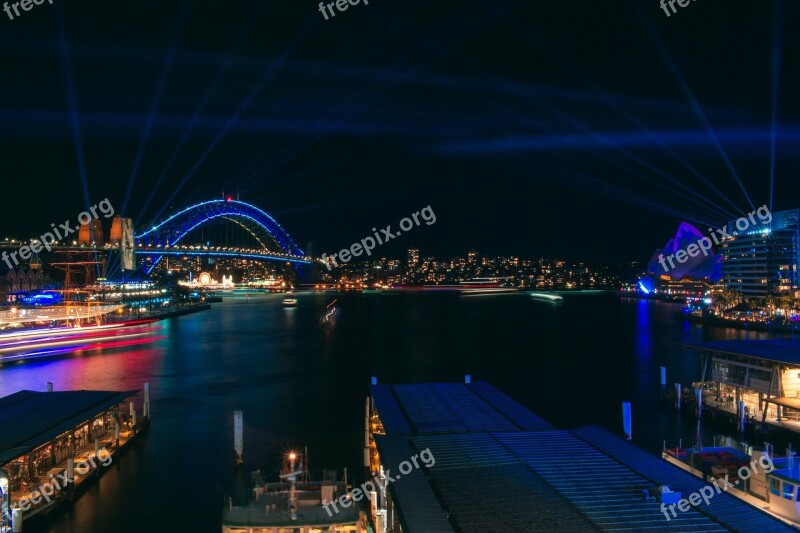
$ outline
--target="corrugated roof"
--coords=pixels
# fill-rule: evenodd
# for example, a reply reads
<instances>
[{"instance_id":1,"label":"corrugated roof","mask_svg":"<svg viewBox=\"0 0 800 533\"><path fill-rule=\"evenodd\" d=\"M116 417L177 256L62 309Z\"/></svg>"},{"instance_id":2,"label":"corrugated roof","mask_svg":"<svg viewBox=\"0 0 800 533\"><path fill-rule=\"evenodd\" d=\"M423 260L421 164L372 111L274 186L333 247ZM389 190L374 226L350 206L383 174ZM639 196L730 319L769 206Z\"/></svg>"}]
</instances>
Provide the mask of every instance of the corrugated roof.
<instances>
[{"instance_id":1,"label":"corrugated roof","mask_svg":"<svg viewBox=\"0 0 800 533\"><path fill-rule=\"evenodd\" d=\"M543 430L556 429L552 425L488 383L484 381L478 381L471 385L470 389L481 397L522 429L529 430Z\"/></svg>"},{"instance_id":2,"label":"corrugated roof","mask_svg":"<svg viewBox=\"0 0 800 533\"><path fill-rule=\"evenodd\" d=\"M598 528L603 531L727 531L712 519L692 509L668 520L661 511L659 503L643 501L642 489L649 489L652 495L657 484L612 457L593 447L569 431L553 431L500 434L494 435L506 448L547 482L567 501Z\"/></svg>"},{"instance_id":3,"label":"corrugated roof","mask_svg":"<svg viewBox=\"0 0 800 533\"><path fill-rule=\"evenodd\" d=\"M673 490L682 492L684 496L693 493L710 484L624 440L597 426L590 426L573 431L575 435L610 457L643 476L659 484L666 484ZM725 492L716 493L707 506L704 502L697 507L698 511L731 530L743 532L786 531L797 531L779 520Z\"/></svg>"},{"instance_id":4,"label":"corrugated roof","mask_svg":"<svg viewBox=\"0 0 800 533\"><path fill-rule=\"evenodd\" d=\"M704 351L712 351L741 356L758 358L785 364L800 365L800 340L790 339L779 339L777 340L731 340L684 344L680 345L689 348Z\"/></svg>"},{"instance_id":5,"label":"corrugated roof","mask_svg":"<svg viewBox=\"0 0 800 533\"><path fill-rule=\"evenodd\" d=\"M460 434L412 437L414 448L423 449L429 448L436 462L429 472L435 486L459 531L472 532L501 531L505 532L598 531L588 519L536 472L521 462L519 458L498 440L495 435L520 435L518 431L490 434ZM406 504L401 499L401 507Z\"/></svg>"},{"instance_id":6,"label":"corrugated roof","mask_svg":"<svg viewBox=\"0 0 800 533\"><path fill-rule=\"evenodd\" d=\"M440 504L423 470L415 468L405 475L400 474L398 470L400 463L406 461L417 452L412 449L407 439L403 437L377 436L375 440L384 468L388 468L388 475L396 481L387 484L387 488L391 493L394 501L403 503L397 508L404 531L414 532L437 533L451 533L455 531L448 521L447 513Z\"/></svg>"},{"instance_id":7,"label":"corrugated roof","mask_svg":"<svg viewBox=\"0 0 800 533\"><path fill-rule=\"evenodd\" d=\"M386 432L391 435L410 435L413 433L400 406L395 397L390 387L379 385L371 385L371 395L373 399L375 408L379 411L381 421Z\"/></svg>"},{"instance_id":8,"label":"corrugated roof","mask_svg":"<svg viewBox=\"0 0 800 533\"><path fill-rule=\"evenodd\" d=\"M18 457L44 444L81 423L137 394L138 391L117 392L113 391L75 391L41 392L24 390L0 399L0 465Z\"/></svg>"},{"instance_id":9,"label":"corrugated roof","mask_svg":"<svg viewBox=\"0 0 800 533\"><path fill-rule=\"evenodd\" d=\"M477 382L473 384L457 383L431 383L404 385L373 385L372 390L374 404L380 416L387 434L402 435L491 431L516 431L522 429L552 429L549 424L485 382Z\"/></svg>"},{"instance_id":10,"label":"corrugated roof","mask_svg":"<svg viewBox=\"0 0 800 533\"><path fill-rule=\"evenodd\" d=\"M488 384L479 382L472 384L428 384L373 387L373 396L388 436L375 436L382 464L395 475L398 465L419 451L429 448L436 462L431 468L416 469L390 486L406 532L554 531L776 531L793 530L781 521L725 493L716 494L710 503L666 519L659 503L643 501L642 489L654 492L657 485L665 484L686 496L709 484L595 425L573 431L555 430L546 422Z\"/></svg>"}]
</instances>

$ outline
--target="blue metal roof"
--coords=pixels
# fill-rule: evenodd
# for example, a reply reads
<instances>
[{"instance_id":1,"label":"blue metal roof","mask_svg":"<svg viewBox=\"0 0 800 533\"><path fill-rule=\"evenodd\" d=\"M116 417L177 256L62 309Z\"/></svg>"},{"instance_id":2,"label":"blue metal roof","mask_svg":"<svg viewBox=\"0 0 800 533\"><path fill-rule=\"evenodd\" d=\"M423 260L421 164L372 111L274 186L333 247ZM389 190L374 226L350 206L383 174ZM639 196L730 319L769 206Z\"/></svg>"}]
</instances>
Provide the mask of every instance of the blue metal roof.
<instances>
[{"instance_id":1,"label":"blue metal roof","mask_svg":"<svg viewBox=\"0 0 800 533\"><path fill-rule=\"evenodd\" d=\"M382 424L387 434L392 435L411 435L412 431L400 406L393 394L391 387L384 386L372 385L371 392L374 408L378 410Z\"/></svg>"},{"instance_id":2,"label":"blue metal roof","mask_svg":"<svg viewBox=\"0 0 800 533\"><path fill-rule=\"evenodd\" d=\"M660 504L643 501L642 488L654 489L655 483L566 430L530 432L526 431L483 434L459 434L412 437L413 447L419 449L430 448L436 462L429 472L445 507L452 513L452 519L461 531L508 531L547 532L556 530L573 531L724 531L728 530L711 518L693 509L668 521L660 510Z\"/></svg>"},{"instance_id":3,"label":"blue metal roof","mask_svg":"<svg viewBox=\"0 0 800 533\"><path fill-rule=\"evenodd\" d=\"M680 491L684 497L698 491L703 487L712 485L624 440L597 426L589 426L572 431L572 433L604 454L645 478L659 485L664 484L676 491ZM711 498L709 504L701 503L693 512L704 515L730 530L742 532L789 531L798 531L783 522L729 494L723 492L716 494ZM679 518L689 513L678 513Z\"/></svg>"},{"instance_id":4,"label":"blue metal roof","mask_svg":"<svg viewBox=\"0 0 800 533\"><path fill-rule=\"evenodd\" d=\"M371 389L375 407L389 435L405 435L463 432L498 431L517 431L523 429L552 429L551 425L485 382L477 382L473 384L457 383L432 383L401 385L373 385Z\"/></svg>"},{"instance_id":5,"label":"blue metal roof","mask_svg":"<svg viewBox=\"0 0 800 533\"><path fill-rule=\"evenodd\" d=\"M484 382L469 384L433 384L373 386L373 399L388 436L375 436L382 465L395 475L399 464L428 447L435 461L431 468L415 469L389 486L406 532L444 532L523 531L528 533L562 531L793 531L783 522L728 494L716 493L708 505L702 504L667 520L658 503L644 501L642 490L666 484L685 497L710 484L594 425L573 431L555 430L543 420Z\"/></svg>"},{"instance_id":6,"label":"blue metal roof","mask_svg":"<svg viewBox=\"0 0 800 533\"><path fill-rule=\"evenodd\" d=\"M448 520L448 513L441 506L423 469L414 468L404 476L397 471L401 462L407 461L417 452L413 450L405 437L393 437L376 435L375 440L383 467L388 469L388 475L396 481L387 484L387 488L391 493L393 500L402 504L397 508L404 531L432 533L451 533L455 531ZM420 460L418 464L423 464Z\"/></svg>"},{"instance_id":7,"label":"blue metal roof","mask_svg":"<svg viewBox=\"0 0 800 533\"><path fill-rule=\"evenodd\" d=\"M498 390L485 381L480 381L471 385L469 389L477 394L501 413L512 421L522 429L529 430L541 430L556 429L552 425L517 402L508 396Z\"/></svg>"},{"instance_id":8,"label":"blue metal roof","mask_svg":"<svg viewBox=\"0 0 800 533\"><path fill-rule=\"evenodd\" d=\"M547 532L559 530L568 531L599 531L596 527L536 472L522 464L519 458L499 441L495 435L518 435L522 432L502 432L504 433L457 434L413 437L413 447L420 449L429 448L436 462L429 472L435 486L459 531L502 531Z\"/></svg>"}]
</instances>

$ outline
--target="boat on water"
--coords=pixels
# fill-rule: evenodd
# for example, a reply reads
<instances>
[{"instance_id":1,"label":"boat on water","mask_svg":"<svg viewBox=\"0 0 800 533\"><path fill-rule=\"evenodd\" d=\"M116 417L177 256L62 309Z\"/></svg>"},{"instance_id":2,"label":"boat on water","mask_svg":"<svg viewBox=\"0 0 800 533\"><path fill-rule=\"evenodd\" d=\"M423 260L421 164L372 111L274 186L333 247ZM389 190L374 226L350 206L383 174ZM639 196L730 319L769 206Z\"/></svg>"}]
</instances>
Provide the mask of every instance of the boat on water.
<instances>
[{"instance_id":1,"label":"boat on water","mask_svg":"<svg viewBox=\"0 0 800 533\"><path fill-rule=\"evenodd\" d=\"M531 292L530 295L532 298L537 299L550 301L557 302L563 301L563 296L556 294L547 293L539 292Z\"/></svg>"},{"instance_id":2,"label":"boat on water","mask_svg":"<svg viewBox=\"0 0 800 533\"><path fill-rule=\"evenodd\" d=\"M338 299L334 299L333 301L328 304L324 313L320 318L320 325L327 328L330 328L335 326L339 314L339 310L336 304L337 304Z\"/></svg>"},{"instance_id":3,"label":"boat on water","mask_svg":"<svg viewBox=\"0 0 800 533\"><path fill-rule=\"evenodd\" d=\"M474 278L469 280L461 281L457 284L408 285L408 286L399 285L392 288L392 290L434 292L457 291L464 295L469 294L502 293L515 293L520 291L513 284L513 278L507 277L492 277L490 278Z\"/></svg>"},{"instance_id":4,"label":"boat on water","mask_svg":"<svg viewBox=\"0 0 800 533\"><path fill-rule=\"evenodd\" d=\"M796 453L789 448L784 457L775 457L771 444L765 443L766 447L760 448L741 443L729 437L714 437L713 446L705 446L697 442L692 448L682 448L680 440L676 445L665 443L662 453L664 459L706 481L713 483L730 494L796 527L800 527L800 459L795 457Z\"/></svg>"},{"instance_id":5,"label":"boat on water","mask_svg":"<svg viewBox=\"0 0 800 533\"><path fill-rule=\"evenodd\" d=\"M285 297L282 302L282 305L286 307L292 307L297 305L298 304L298 300L297 298L289 297Z\"/></svg>"},{"instance_id":6,"label":"boat on water","mask_svg":"<svg viewBox=\"0 0 800 533\"><path fill-rule=\"evenodd\" d=\"M294 532L317 533L361 533L367 531L366 518L359 505L350 499L345 469L341 480L336 471L324 471L322 480L312 481L307 466L306 454L290 452L285 455L281 473L276 481L263 483L258 471L254 473L255 486L252 491L251 500L246 506L234 506L231 498L223 511L222 524L222 533L273 533ZM344 499L351 502L346 507L340 504L335 506L330 503Z\"/></svg>"}]
</instances>

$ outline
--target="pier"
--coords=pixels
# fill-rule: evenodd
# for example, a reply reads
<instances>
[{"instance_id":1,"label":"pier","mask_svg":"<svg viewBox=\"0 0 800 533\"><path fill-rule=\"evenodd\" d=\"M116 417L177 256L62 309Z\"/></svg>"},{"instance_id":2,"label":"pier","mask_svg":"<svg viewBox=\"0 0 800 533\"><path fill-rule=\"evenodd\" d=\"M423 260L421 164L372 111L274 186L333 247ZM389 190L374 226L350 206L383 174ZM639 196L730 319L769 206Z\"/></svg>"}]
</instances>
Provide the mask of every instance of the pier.
<instances>
[{"instance_id":1,"label":"pier","mask_svg":"<svg viewBox=\"0 0 800 533\"><path fill-rule=\"evenodd\" d=\"M0 531L4 531L3 526L13 520L15 532L22 530L22 523L38 515L46 515L58 506L71 501L117 459L121 451L149 427L149 386L145 384L145 398L142 411L138 412L132 399L140 391L74 391L52 392L52 384L48 384L48 392L23 390L0 399L0 489L3 507L0 517Z\"/></svg>"},{"instance_id":2,"label":"pier","mask_svg":"<svg viewBox=\"0 0 800 533\"><path fill-rule=\"evenodd\" d=\"M715 495L713 502L691 506L676 516L662 514L666 499L657 500L658 487L667 486L676 494L687 495L712 488L708 483L598 426L589 426L571 430L557 429L484 381L473 382L468 376L464 383L429 383L394 385L372 385L366 415L364 468L384 481L371 506L371 517L377 529L389 532L520 531L532 532L569 531L791 531L782 521L726 493ZM417 468L403 468L417 454L423 458L423 450L432 461Z\"/></svg>"},{"instance_id":3,"label":"pier","mask_svg":"<svg viewBox=\"0 0 800 533\"><path fill-rule=\"evenodd\" d=\"M695 396L698 387L701 391L703 408L713 413L728 417L738 424L752 425L761 429L778 428L800 433L800 340L783 339L779 340L732 340L682 345L699 353L701 370L698 380L688 392Z\"/></svg>"}]
</instances>

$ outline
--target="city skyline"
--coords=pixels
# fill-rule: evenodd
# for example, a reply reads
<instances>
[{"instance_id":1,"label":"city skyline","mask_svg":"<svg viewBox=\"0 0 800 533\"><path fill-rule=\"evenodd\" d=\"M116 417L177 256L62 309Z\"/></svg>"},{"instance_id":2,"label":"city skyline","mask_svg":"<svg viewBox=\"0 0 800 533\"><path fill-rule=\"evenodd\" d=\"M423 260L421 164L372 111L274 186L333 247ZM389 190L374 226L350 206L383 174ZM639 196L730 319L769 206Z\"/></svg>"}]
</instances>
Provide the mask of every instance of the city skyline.
<instances>
[{"instance_id":1,"label":"city skyline","mask_svg":"<svg viewBox=\"0 0 800 533\"><path fill-rule=\"evenodd\" d=\"M162 533L550 533L554 531L786 531L800 528L800 354L800 36L800 2L517 0L293 0L142 0L135 2L12 0L0 9L0 159L4 184L0 217L0 533Z\"/></svg>"}]
</instances>

